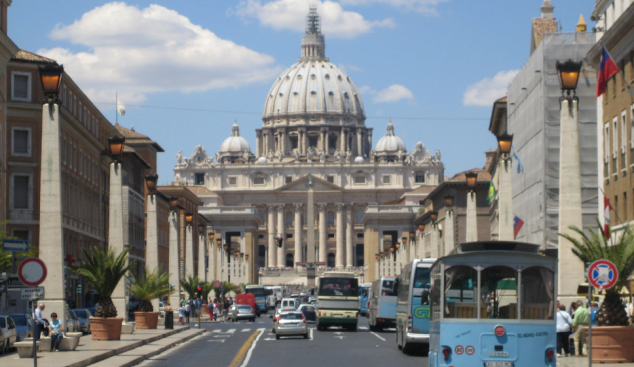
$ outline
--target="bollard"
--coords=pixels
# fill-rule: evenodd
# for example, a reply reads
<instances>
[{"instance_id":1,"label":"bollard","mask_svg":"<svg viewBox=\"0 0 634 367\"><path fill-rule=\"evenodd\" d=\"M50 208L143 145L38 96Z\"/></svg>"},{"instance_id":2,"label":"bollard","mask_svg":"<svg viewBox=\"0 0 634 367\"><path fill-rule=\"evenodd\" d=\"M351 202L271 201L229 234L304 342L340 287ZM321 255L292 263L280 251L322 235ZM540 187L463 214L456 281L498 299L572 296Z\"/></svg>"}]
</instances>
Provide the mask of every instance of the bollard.
<instances>
[{"instance_id":1,"label":"bollard","mask_svg":"<svg viewBox=\"0 0 634 367\"><path fill-rule=\"evenodd\" d=\"M173 316L174 312L171 310L167 310L169 311L165 311L165 319L164 328L167 329L173 329Z\"/></svg>"},{"instance_id":2,"label":"bollard","mask_svg":"<svg viewBox=\"0 0 634 367\"><path fill-rule=\"evenodd\" d=\"M197 316L198 320L198 327L200 330L201 326L201 312L199 312Z\"/></svg>"}]
</instances>

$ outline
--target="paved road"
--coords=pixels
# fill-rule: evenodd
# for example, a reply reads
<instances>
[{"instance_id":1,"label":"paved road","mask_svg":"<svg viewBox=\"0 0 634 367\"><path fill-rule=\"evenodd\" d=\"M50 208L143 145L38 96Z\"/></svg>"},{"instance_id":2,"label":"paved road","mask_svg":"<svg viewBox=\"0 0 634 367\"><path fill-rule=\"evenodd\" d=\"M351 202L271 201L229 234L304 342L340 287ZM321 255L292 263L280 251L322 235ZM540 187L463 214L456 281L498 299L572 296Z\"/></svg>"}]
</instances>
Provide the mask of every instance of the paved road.
<instances>
[{"instance_id":1,"label":"paved road","mask_svg":"<svg viewBox=\"0 0 634 367\"><path fill-rule=\"evenodd\" d=\"M358 366L396 366L403 367L414 366L418 367L427 365L427 359L424 353L413 355L405 355L396 347L394 332L389 330L382 332L370 332L365 316L359 319L359 332L350 332L332 328L327 331L316 331L314 324L309 324L310 339L290 337L277 340L271 332L271 320L266 316L257 319L255 323L243 321L235 323L202 323L208 332L184 344L144 362L139 365L144 367L185 366L204 366L209 365L218 366L241 367L300 366L304 367L343 366L347 367Z\"/></svg>"}]
</instances>

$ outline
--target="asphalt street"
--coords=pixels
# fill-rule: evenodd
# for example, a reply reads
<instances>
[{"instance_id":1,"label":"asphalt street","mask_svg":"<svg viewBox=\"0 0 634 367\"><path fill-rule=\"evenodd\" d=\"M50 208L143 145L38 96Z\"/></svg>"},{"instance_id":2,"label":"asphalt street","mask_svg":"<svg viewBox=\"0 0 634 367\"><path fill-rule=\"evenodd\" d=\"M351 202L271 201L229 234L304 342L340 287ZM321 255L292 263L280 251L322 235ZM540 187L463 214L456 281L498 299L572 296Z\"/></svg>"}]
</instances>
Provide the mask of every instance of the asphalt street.
<instances>
[{"instance_id":1,"label":"asphalt street","mask_svg":"<svg viewBox=\"0 0 634 367\"><path fill-rule=\"evenodd\" d=\"M210 365L217 366L240 367L300 366L305 367L320 366L365 366L374 365L407 367L427 365L427 358L425 353L421 351L415 354L405 355L396 347L394 329L381 332L370 332L365 316L359 319L359 331L353 332L331 328L327 331L317 331L314 324L309 324L310 339L306 340L301 337L285 337L277 341L271 331L272 320L266 314L254 322L245 321L222 323L203 323L202 327L208 330L205 334L181 345L175 347L140 364L144 367L173 366L201 366Z\"/></svg>"}]
</instances>

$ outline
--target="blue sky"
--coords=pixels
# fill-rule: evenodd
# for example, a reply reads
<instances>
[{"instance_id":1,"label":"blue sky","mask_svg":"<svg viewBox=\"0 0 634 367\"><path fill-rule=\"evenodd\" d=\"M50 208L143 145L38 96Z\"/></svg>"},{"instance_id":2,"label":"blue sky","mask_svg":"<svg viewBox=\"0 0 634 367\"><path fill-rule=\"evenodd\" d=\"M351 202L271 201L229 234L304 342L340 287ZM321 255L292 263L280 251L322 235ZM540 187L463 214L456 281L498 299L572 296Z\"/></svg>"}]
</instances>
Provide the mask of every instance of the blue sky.
<instances>
[{"instance_id":1,"label":"blue sky","mask_svg":"<svg viewBox=\"0 0 634 367\"><path fill-rule=\"evenodd\" d=\"M20 48L52 57L64 64L67 72L89 96L111 122L115 121L115 90L127 105L126 116L119 116L119 124L150 136L166 150L159 155L158 171L161 184L172 181L176 154L180 150L187 158L200 143L212 157L224 139L229 136L233 121L238 120L241 132L255 151L255 129L261 126L261 115L265 99L274 80L284 69L297 61L309 0L199 0L177 1L172 0L109 2L92 0L72 1L15 0L9 10L9 35ZM326 39L326 54L332 62L344 68L362 93L367 115L366 125L374 128L374 145L384 134L390 116L397 133L411 150L416 142L422 141L430 151L441 150L447 176L484 164L484 151L496 147L495 138L487 131L493 100L503 96L505 87L529 57L531 18L539 17L542 0L311 0L318 6ZM591 30L590 16L594 0L552 0L562 31L571 33L582 13ZM152 106L161 108L136 107L132 105Z\"/></svg>"}]
</instances>

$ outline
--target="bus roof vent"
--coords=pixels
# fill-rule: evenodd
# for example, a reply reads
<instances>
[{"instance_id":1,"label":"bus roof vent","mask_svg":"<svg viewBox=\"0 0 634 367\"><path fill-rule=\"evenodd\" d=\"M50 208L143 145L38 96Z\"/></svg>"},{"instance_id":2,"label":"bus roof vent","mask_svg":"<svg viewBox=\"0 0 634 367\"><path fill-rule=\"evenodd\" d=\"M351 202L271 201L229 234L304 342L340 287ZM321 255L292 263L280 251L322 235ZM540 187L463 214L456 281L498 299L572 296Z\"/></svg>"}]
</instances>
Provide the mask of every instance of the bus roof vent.
<instances>
[{"instance_id":1,"label":"bus roof vent","mask_svg":"<svg viewBox=\"0 0 634 367\"><path fill-rule=\"evenodd\" d=\"M523 252L535 254L539 254L540 246L541 245L521 242L503 241L483 241L479 242L461 243L458 249L458 253L464 253L478 251L508 251Z\"/></svg>"}]
</instances>

